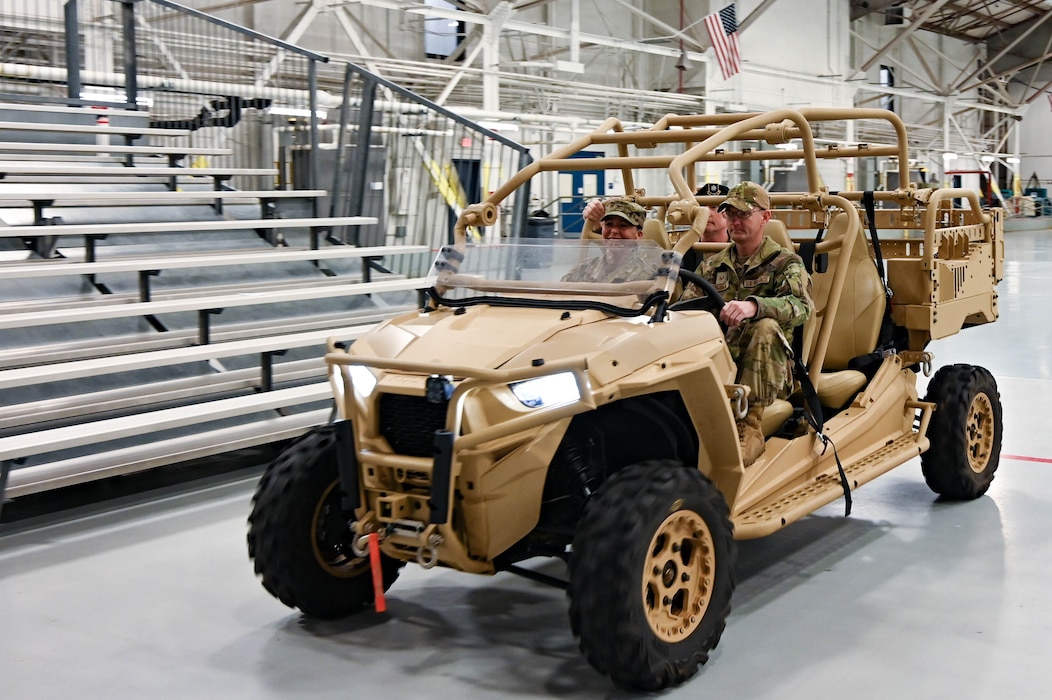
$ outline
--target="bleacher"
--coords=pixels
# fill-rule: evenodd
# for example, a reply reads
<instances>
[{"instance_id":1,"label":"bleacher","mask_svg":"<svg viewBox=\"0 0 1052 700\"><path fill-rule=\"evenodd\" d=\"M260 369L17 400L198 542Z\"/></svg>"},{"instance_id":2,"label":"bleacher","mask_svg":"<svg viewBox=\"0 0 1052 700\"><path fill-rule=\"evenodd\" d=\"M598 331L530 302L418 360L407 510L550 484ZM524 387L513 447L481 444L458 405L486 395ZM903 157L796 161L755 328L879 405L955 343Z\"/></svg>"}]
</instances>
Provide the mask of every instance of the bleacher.
<instances>
[{"instance_id":1,"label":"bleacher","mask_svg":"<svg viewBox=\"0 0 1052 700\"><path fill-rule=\"evenodd\" d=\"M164 144L186 136L185 131L136 126L146 115L126 114L124 125L99 127L93 110L83 110L84 121L72 124L73 108L24 105L26 121L0 121L0 132L28 137L0 144L0 394L0 454L8 498L287 439L327 419L331 400L321 358L328 336L350 342L374 323L415 304L423 279L387 271L380 263L395 256L430 257L427 246L350 246L332 237L333 229L375 223L371 216L310 216L325 189L233 189L227 184L237 175L275 179L276 169L186 166L193 157L227 155L229 150ZM77 143L76 138L99 135L126 137L140 145ZM0 110L8 119L24 106L7 103ZM49 116L63 117L64 123L48 123Z\"/></svg>"},{"instance_id":2,"label":"bleacher","mask_svg":"<svg viewBox=\"0 0 1052 700\"><path fill-rule=\"evenodd\" d=\"M329 419L332 405L323 359L327 338L349 343L377 322L417 307L435 248L446 243L461 207L481 199L487 173L515 172L529 160L528 149L352 64L333 65L326 56L171 3L145 0L123 6L136 20L85 31L76 12L56 16L49 4L28 4L0 20L11 26L54 26L48 33L28 32L26 42L45 41L47 50L23 52L19 70L0 75L0 501L94 480L279 443ZM524 230L528 208L513 197L499 226L486 235L517 236ZM124 32L136 22L166 34L167 42ZM108 55L114 69L99 71L84 58L90 53ZM52 42L65 31L64 51L54 53ZM363 110L380 94L384 109ZM133 51L113 51L127 40Z\"/></svg>"}]
</instances>

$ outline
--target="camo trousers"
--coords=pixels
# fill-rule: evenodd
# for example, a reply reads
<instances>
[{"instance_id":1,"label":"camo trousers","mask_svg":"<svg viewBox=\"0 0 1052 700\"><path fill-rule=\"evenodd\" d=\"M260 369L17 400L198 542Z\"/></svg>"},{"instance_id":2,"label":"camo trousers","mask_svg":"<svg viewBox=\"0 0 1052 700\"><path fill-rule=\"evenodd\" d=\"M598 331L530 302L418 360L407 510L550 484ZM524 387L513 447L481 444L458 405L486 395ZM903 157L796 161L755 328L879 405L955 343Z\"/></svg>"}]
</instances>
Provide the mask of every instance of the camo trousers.
<instances>
[{"instance_id":1,"label":"camo trousers","mask_svg":"<svg viewBox=\"0 0 1052 700\"><path fill-rule=\"evenodd\" d=\"M738 367L737 383L748 385L751 389L749 405L769 406L776 398L785 398L792 389L792 361L790 357L790 346L778 323L769 317L750 321L728 331L728 346Z\"/></svg>"}]
</instances>

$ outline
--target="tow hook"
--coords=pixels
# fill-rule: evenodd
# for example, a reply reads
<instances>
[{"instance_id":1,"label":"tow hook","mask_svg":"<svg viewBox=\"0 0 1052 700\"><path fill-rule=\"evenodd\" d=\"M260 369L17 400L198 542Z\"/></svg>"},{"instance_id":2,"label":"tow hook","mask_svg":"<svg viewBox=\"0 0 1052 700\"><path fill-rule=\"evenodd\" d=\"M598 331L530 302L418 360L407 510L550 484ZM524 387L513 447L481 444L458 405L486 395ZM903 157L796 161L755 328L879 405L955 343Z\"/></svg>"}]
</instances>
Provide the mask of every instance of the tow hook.
<instances>
[{"instance_id":1,"label":"tow hook","mask_svg":"<svg viewBox=\"0 0 1052 700\"><path fill-rule=\"evenodd\" d=\"M429 569L434 567L438 562L438 554L437 550L438 546L442 544L443 540L442 536L435 531L435 525L430 525L426 536L422 538L424 542L417 551L416 558L417 563L424 569Z\"/></svg>"}]
</instances>

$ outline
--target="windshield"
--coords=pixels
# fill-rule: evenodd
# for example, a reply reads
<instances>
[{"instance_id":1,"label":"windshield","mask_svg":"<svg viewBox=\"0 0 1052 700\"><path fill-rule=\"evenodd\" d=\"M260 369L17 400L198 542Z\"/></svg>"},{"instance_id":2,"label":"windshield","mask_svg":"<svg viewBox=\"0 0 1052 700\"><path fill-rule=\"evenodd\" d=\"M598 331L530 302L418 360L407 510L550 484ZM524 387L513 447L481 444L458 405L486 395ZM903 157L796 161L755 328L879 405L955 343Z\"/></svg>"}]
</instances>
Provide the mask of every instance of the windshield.
<instances>
[{"instance_id":1,"label":"windshield","mask_svg":"<svg viewBox=\"0 0 1052 700\"><path fill-rule=\"evenodd\" d=\"M640 313L665 297L678 275L680 256L649 241L597 240L552 240L509 244L468 244L462 253L451 245L441 249L431 269L428 280L437 293L433 295L440 304L461 305L468 301L493 304L494 298L507 299L505 305L564 306L573 301L572 307L613 308Z\"/></svg>"}]
</instances>

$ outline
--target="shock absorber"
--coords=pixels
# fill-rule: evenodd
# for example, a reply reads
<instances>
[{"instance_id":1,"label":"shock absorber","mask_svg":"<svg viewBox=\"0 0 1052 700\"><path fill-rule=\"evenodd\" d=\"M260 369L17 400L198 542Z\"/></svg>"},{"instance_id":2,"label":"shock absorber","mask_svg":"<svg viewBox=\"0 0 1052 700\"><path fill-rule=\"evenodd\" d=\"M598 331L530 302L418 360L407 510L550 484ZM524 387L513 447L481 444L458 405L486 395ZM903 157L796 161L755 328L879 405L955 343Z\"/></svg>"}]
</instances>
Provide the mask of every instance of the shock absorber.
<instances>
[{"instance_id":1,"label":"shock absorber","mask_svg":"<svg viewBox=\"0 0 1052 700\"><path fill-rule=\"evenodd\" d=\"M567 444L564 450L564 456L578 481L578 491L583 504L589 500L597 487L596 480L589 470L585 447L580 442L574 441Z\"/></svg>"}]
</instances>

